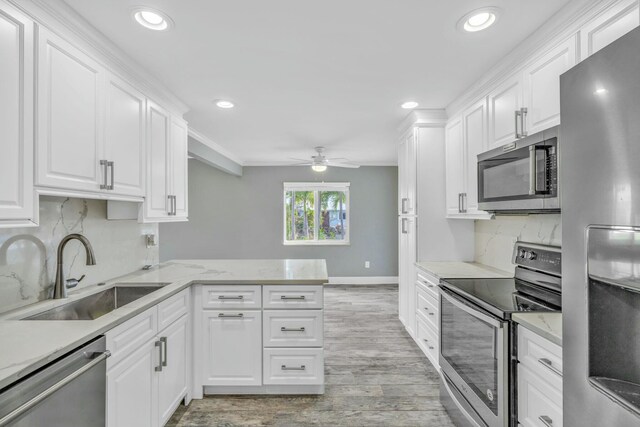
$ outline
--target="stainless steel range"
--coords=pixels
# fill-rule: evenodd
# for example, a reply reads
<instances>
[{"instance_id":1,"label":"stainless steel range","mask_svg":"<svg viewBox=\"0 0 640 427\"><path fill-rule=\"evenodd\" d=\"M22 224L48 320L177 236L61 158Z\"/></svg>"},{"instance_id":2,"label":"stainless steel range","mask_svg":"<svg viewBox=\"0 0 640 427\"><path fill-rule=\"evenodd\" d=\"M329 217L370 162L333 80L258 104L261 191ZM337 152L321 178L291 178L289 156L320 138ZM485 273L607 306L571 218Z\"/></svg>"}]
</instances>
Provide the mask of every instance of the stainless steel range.
<instances>
[{"instance_id":1,"label":"stainless steel range","mask_svg":"<svg viewBox=\"0 0 640 427\"><path fill-rule=\"evenodd\" d=\"M460 426L504 427L517 425L516 400L515 394L517 353L515 346L517 342L511 316L514 312L531 311L561 311L561 257L560 248L519 242L515 244L513 260L516 265L515 277L511 279L447 279L440 283L441 296L440 309L441 322L440 359L442 374L441 401L456 424Z\"/></svg>"}]
</instances>

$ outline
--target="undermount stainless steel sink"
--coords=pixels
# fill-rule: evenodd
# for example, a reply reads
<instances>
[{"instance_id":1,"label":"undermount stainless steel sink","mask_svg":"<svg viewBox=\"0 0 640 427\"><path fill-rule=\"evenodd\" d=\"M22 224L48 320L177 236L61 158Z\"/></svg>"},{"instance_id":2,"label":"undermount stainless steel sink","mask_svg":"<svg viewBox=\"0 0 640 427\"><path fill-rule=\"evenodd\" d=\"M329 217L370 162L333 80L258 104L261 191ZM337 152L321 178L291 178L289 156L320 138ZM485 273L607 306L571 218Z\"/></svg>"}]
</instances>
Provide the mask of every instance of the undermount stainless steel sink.
<instances>
[{"instance_id":1,"label":"undermount stainless steel sink","mask_svg":"<svg viewBox=\"0 0 640 427\"><path fill-rule=\"evenodd\" d=\"M160 289L169 283L134 283L130 284L122 284L88 296L73 302L27 317L21 320L94 320L112 311Z\"/></svg>"}]
</instances>

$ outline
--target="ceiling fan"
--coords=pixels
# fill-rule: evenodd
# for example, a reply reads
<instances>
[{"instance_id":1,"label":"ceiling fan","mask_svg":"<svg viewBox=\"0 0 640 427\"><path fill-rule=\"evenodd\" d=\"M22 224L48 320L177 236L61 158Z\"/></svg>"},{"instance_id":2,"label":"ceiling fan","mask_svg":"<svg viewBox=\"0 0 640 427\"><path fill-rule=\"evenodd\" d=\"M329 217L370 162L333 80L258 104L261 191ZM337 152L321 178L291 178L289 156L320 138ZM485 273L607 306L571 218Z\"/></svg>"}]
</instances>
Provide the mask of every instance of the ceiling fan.
<instances>
[{"instance_id":1,"label":"ceiling fan","mask_svg":"<svg viewBox=\"0 0 640 427\"><path fill-rule=\"evenodd\" d=\"M298 159L292 158L292 160L298 160L303 163L298 163L292 165L294 166L310 166L316 172L324 172L328 166L334 167L351 168L359 168L360 165L351 162L347 159L343 158L328 158L324 155L325 147L315 147L316 155L311 156L311 161L302 159Z\"/></svg>"}]
</instances>

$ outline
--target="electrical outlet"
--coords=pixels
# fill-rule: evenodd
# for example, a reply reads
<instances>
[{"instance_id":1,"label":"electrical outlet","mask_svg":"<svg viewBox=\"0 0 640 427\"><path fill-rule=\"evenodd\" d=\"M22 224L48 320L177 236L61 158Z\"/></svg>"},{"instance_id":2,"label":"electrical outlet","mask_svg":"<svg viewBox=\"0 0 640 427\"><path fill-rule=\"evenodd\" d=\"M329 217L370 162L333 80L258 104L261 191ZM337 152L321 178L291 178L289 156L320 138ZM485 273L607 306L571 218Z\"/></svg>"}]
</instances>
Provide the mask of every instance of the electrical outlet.
<instances>
[{"instance_id":1,"label":"electrical outlet","mask_svg":"<svg viewBox=\"0 0 640 427\"><path fill-rule=\"evenodd\" d=\"M365 261L365 268L368 268L366 269L370 268L370 263L369 261Z\"/></svg>"}]
</instances>

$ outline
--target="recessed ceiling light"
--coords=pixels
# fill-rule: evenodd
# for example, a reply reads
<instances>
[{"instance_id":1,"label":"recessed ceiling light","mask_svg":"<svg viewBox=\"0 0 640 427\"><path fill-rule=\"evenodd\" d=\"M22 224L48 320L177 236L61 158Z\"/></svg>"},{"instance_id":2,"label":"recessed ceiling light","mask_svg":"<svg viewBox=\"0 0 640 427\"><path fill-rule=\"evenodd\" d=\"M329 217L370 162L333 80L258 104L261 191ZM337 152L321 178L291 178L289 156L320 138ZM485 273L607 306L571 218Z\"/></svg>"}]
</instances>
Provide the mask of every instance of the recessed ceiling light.
<instances>
[{"instance_id":1,"label":"recessed ceiling light","mask_svg":"<svg viewBox=\"0 0 640 427\"><path fill-rule=\"evenodd\" d=\"M227 109L234 108L235 104L230 101L224 100L218 100L214 103L220 108Z\"/></svg>"},{"instance_id":2,"label":"recessed ceiling light","mask_svg":"<svg viewBox=\"0 0 640 427\"><path fill-rule=\"evenodd\" d=\"M600 87L601 88L597 88L594 92L594 94L599 95L604 95L608 93L608 90L606 88Z\"/></svg>"},{"instance_id":3,"label":"recessed ceiling light","mask_svg":"<svg viewBox=\"0 0 640 427\"><path fill-rule=\"evenodd\" d=\"M497 21L499 14L499 9L494 7L487 7L475 10L467 14L460 19L457 24L458 28L468 32L477 32L488 28L493 25Z\"/></svg>"},{"instance_id":4,"label":"recessed ceiling light","mask_svg":"<svg viewBox=\"0 0 640 427\"><path fill-rule=\"evenodd\" d=\"M419 104L417 102L413 101L408 101L401 104L401 108L406 109L412 109L418 107Z\"/></svg>"},{"instance_id":5,"label":"recessed ceiling light","mask_svg":"<svg viewBox=\"0 0 640 427\"><path fill-rule=\"evenodd\" d=\"M167 15L160 11L145 7L138 7L134 9L133 14L134 19L141 25L149 29L159 31L167 30L173 26L173 22Z\"/></svg>"}]
</instances>

